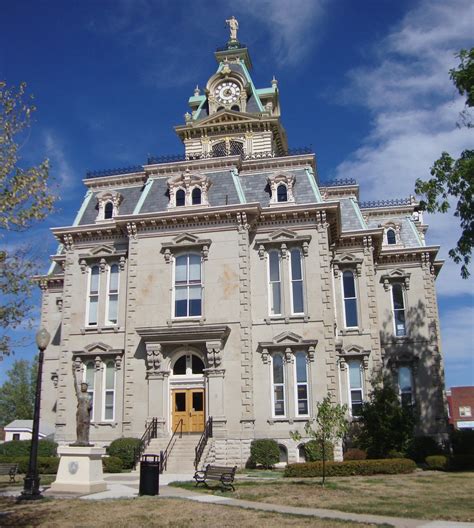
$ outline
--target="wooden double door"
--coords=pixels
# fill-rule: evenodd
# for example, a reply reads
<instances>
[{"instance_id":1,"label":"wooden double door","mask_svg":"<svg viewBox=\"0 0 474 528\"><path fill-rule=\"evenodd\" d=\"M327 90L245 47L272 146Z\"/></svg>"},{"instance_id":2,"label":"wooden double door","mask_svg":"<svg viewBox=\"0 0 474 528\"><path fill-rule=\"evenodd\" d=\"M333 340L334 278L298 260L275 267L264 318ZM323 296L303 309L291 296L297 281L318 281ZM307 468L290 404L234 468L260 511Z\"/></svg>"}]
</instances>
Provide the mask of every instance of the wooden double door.
<instances>
[{"instance_id":1,"label":"wooden double door","mask_svg":"<svg viewBox=\"0 0 474 528\"><path fill-rule=\"evenodd\" d=\"M205 423L205 414L204 389L174 389L172 392L172 428L175 429L181 419L183 420L183 432L200 432L204 431Z\"/></svg>"}]
</instances>

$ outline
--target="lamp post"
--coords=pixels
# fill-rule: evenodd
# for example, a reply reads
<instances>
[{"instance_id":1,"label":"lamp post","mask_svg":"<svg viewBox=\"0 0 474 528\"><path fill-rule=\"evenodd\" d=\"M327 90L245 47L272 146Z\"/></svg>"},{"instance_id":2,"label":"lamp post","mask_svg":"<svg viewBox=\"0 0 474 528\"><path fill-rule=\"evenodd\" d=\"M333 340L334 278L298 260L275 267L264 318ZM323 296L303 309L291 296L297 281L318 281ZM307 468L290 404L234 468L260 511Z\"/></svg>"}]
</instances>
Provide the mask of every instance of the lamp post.
<instances>
[{"instance_id":1,"label":"lamp post","mask_svg":"<svg viewBox=\"0 0 474 528\"><path fill-rule=\"evenodd\" d=\"M38 475L37 466L38 443L40 412L41 387L44 352L48 345L50 340L50 335L44 327L36 333L36 343L39 350L37 375L35 395L34 413L32 434L32 438L30 454L28 472L24 480L24 488L20 498L30 500L43 498L39 490L40 479Z\"/></svg>"}]
</instances>

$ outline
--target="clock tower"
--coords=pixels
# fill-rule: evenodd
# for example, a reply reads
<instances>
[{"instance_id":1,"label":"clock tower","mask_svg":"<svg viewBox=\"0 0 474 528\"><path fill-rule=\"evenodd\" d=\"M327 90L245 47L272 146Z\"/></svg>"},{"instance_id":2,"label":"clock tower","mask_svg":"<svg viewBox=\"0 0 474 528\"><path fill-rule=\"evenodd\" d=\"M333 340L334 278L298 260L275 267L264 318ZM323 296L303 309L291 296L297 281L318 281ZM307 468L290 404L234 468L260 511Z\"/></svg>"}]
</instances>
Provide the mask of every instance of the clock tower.
<instances>
[{"instance_id":1,"label":"clock tower","mask_svg":"<svg viewBox=\"0 0 474 528\"><path fill-rule=\"evenodd\" d=\"M270 157L277 157L286 153L288 148L285 130L281 124L278 82L273 77L270 87L257 89L250 75L252 64L247 47L239 42L232 34L226 46L215 51L215 56L218 66L216 73L210 77L203 92L196 86L194 94L189 100L191 111L185 114L185 124L174 128L184 144L186 157L192 159L236 155L240 155L248 159Z\"/></svg>"}]
</instances>

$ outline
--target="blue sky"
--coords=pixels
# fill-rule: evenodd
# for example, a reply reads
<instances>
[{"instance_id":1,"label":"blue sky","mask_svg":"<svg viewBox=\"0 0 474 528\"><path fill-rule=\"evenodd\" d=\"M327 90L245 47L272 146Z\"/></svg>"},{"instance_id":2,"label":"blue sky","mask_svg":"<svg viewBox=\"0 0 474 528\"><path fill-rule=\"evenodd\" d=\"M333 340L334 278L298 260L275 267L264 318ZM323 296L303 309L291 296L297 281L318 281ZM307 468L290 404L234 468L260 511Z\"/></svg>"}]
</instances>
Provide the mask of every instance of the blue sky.
<instances>
[{"instance_id":1,"label":"blue sky","mask_svg":"<svg viewBox=\"0 0 474 528\"><path fill-rule=\"evenodd\" d=\"M22 146L23 164L36 163L48 156L61 198L57 212L44 223L21 236L4 239L8 244L31 243L42 259L56 250L49 227L71 225L85 190L81 181L87 170L142 164L148 155L174 154L184 151L172 127L182 123L188 99L197 83L202 87L216 68L213 52L229 38L224 20L233 14L240 20L239 40L248 45L254 65L253 78L257 87L269 86L273 74L278 80L281 94L282 118L291 146L312 146L316 153L320 180L352 176L360 183L362 200L409 196L417 177L428 178L430 165L445 149L455 156L472 145L472 131L455 126L464 104L448 77L448 70L456 65L455 51L473 46L474 6L470 0L433 1L375 0L282 0L188 1L128 0L36 1L3 2L0 26L0 77L13 85L25 80L38 108L34 125ZM473 342L474 334L473 280L462 281L457 267L448 260L437 281L447 386L474 384ZM428 244L442 244L441 257L454 245L459 233L457 220L448 215L429 218ZM0 362L0 383L13 359L33 356L32 345L17 348L14 356Z\"/></svg>"}]
</instances>

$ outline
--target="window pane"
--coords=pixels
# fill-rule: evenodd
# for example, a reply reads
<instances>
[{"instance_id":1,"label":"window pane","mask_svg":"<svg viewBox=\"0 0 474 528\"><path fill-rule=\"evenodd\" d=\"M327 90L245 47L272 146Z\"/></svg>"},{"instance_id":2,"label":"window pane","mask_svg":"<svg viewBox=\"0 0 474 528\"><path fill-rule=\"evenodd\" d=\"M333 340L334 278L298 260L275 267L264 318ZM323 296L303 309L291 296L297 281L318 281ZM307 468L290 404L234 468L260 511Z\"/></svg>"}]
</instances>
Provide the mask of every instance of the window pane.
<instances>
[{"instance_id":1,"label":"window pane","mask_svg":"<svg viewBox=\"0 0 474 528\"><path fill-rule=\"evenodd\" d=\"M178 412L182 412L186 411L186 393L178 392L180 393L175 393L175 411Z\"/></svg>"},{"instance_id":2,"label":"window pane","mask_svg":"<svg viewBox=\"0 0 474 528\"><path fill-rule=\"evenodd\" d=\"M89 306L89 325L93 325L97 324L97 316L98 308L97 310L98 304L98 297L94 297L90 299Z\"/></svg>"},{"instance_id":3,"label":"window pane","mask_svg":"<svg viewBox=\"0 0 474 528\"><path fill-rule=\"evenodd\" d=\"M104 209L104 217L105 219L109 219L112 218L113 214L113 205L111 202L107 202Z\"/></svg>"},{"instance_id":4,"label":"window pane","mask_svg":"<svg viewBox=\"0 0 474 528\"><path fill-rule=\"evenodd\" d=\"M282 356L279 355L275 355L273 359L273 383L283 383L283 361Z\"/></svg>"},{"instance_id":5,"label":"window pane","mask_svg":"<svg viewBox=\"0 0 474 528\"><path fill-rule=\"evenodd\" d=\"M346 298L354 298L356 297L355 288L355 283L353 273L349 271L345 271L343 274L343 278L344 296Z\"/></svg>"},{"instance_id":6,"label":"window pane","mask_svg":"<svg viewBox=\"0 0 474 528\"><path fill-rule=\"evenodd\" d=\"M412 382L411 369L407 367L400 367L399 372L399 386L401 391L411 391L412 389Z\"/></svg>"},{"instance_id":7,"label":"window pane","mask_svg":"<svg viewBox=\"0 0 474 528\"><path fill-rule=\"evenodd\" d=\"M201 190L197 187L193 189L192 194L192 204L195 205L200 204L201 202Z\"/></svg>"},{"instance_id":8,"label":"window pane","mask_svg":"<svg viewBox=\"0 0 474 528\"><path fill-rule=\"evenodd\" d=\"M403 293L402 288L400 284L394 284L392 288L393 301L394 309L402 309L404 308L404 304Z\"/></svg>"},{"instance_id":9,"label":"window pane","mask_svg":"<svg viewBox=\"0 0 474 528\"><path fill-rule=\"evenodd\" d=\"M109 311L108 320L111 322L117 322L118 316L117 317L118 307L118 294L114 294L109 296Z\"/></svg>"},{"instance_id":10,"label":"window pane","mask_svg":"<svg viewBox=\"0 0 474 528\"><path fill-rule=\"evenodd\" d=\"M203 393L201 392L195 392L193 393L192 394L192 407L194 411L203 411Z\"/></svg>"},{"instance_id":11,"label":"window pane","mask_svg":"<svg viewBox=\"0 0 474 528\"><path fill-rule=\"evenodd\" d=\"M345 299L344 304L345 302L345 307L346 327L354 327L358 326L357 307L357 303L356 299Z\"/></svg>"},{"instance_id":12,"label":"window pane","mask_svg":"<svg viewBox=\"0 0 474 528\"><path fill-rule=\"evenodd\" d=\"M175 274L175 282L177 283L184 282L184 284L187 280L187 276L186 272L187 268L187 258L186 254L181 256L176 257Z\"/></svg>"},{"instance_id":13,"label":"window pane","mask_svg":"<svg viewBox=\"0 0 474 528\"><path fill-rule=\"evenodd\" d=\"M106 392L105 405L105 420L109 420L113 419L114 397L114 396L113 392Z\"/></svg>"},{"instance_id":14,"label":"window pane","mask_svg":"<svg viewBox=\"0 0 474 528\"><path fill-rule=\"evenodd\" d=\"M275 251L271 251L269 254L269 258L270 264L269 262L270 270L270 281L279 281L280 279L279 257L279 253Z\"/></svg>"},{"instance_id":15,"label":"window pane","mask_svg":"<svg viewBox=\"0 0 474 528\"><path fill-rule=\"evenodd\" d=\"M291 252L291 264L292 280L301 280L302 278L301 267L301 254L299 250L294 248Z\"/></svg>"},{"instance_id":16,"label":"window pane","mask_svg":"<svg viewBox=\"0 0 474 528\"><path fill-rule=\"evenodd\" d=\"M300 415L304 415L308 414L308 401L307 386L305 385L301 385L299 386L298 387L298 414Z\"/></svg>"},{"instance_id":17,"label":"window pane","mask_svg":"<svg viewBox=\"0 0 474 528\"><path fill-rule=\"evenodd\" d=\"M185 204L185 192L183 189L179 189L176 193L176 206L184 206Z\"/></svg>"},{"instance_id":18,"label":"window pane","mask_svg":"<svg viewBox=\"0 0 474 528\"><path fill-rule=\"evenodd\" d=\"M115 377L115 367L113 362L107 362L106 369L106 389L114 389Z\"/></svg>"},{"instance_id":19,"label":"window pane","mask_svg":"<svg viewBox=\"0 0 474 528\"><path fill-rule=\"evenodd\" d=\"M304 313L303 296L303 285L302 281L293 282L293 313Z\"/></svg>"},{"instance_id":20,"label":"window pane","mask_svg":"<svg viewBox=\"0 0 474 528\"><path fill-rule=\"evenodd\" d=\"M280 184L277 188L277 201L280 202L286 202L287 200L287 189L285 185L284 184Z\"/></svg>"},{"instance_id":21,"label":"window pane","mask_svg":"<svg viewBox=\"0 0 474 528\"><path fill-rule=\"evenodd\" d=\"M90 291L90 293L97 293L99 289L99 275L100 271L98 266L91 267Z\"/></svg>"},{"instance_id":22,"label":"window pane","mask_svg":"<svg viewBox=\"0 0 474 528\"><path fill-rule=\"evenodd\" d=\"M175 292L175 317L182 317L187 316L187 296L186 298L187 290L187 286L183 287L176 287Z\"/></svg>"},{"instance_id":23,"label":"window pane","mask_svg":"<svg viewBox=\"0 0 474 528\"><path fill-rule=\"evenodd\" d=\"M202 361L198 356L192 355L192 373L195 374L201 374L203 373L204 365Z\"/></svg>"},{"instance_id":24,"label":"window pane","mask_svg":"<svg viewBox=\"0 0 474 528\"><path fill-rule=\"evenodd\" d=\"M195 281L200 282L201 278L201 258L199 255L191 254L189 257L189 282Z\"/></svg>"},{"instance_id":25,"label":"window pane","mask_svg":"<svg viewBox=\"0 0 474 528\"><path fill-rule=\"evenodd\" d=\"M285 415L284 414L285 410L284 409L284 390L282 385L274 387L275 414L277 416Z\"/></svg>"},{"instance_id":26,"label":"window pane","mask_svg":"<svg viewBox=\"0 0 474 528\"><path fill-rule=\"evenodd\" d=\"M302 353L303 352L298 352L296 355L296 366L297 378L297 382L306 382L307 380L307 371L306 358L306 354Z\"/></svg>"},{"instance_id":27,"label":"window pane","mask_svg":"<svg viewBox=\"0 0 474 528\"><path fill-rule=\"evenodd\" d=\"M90 390L94 388L95 367L93 363L89 362L86 366L86 372L85 381L88 385L88 390Z\"/></svg>"},{"instance_id":28,"label":"window pane","mask_svg":"<svg viewBox=\"0 0 474 528\"><path fill-rule=\"evenodd\" d=\"M404 310L396 310L394 314L395 318L396 336L404 336L405 334L405 314Z\"/></svg>"},{"instance_id":29,"label":"window pane","mask_svg":"<svg viewBox=\"0 0 474 528\"><path fill-rule=\"evenodd\" d=\"M272 297L271 314L275 315L276 314L281 314L281 284L278 282L274 283L273 282L271 286L272 290Z\"/></svg>"},{"instance_id":30,"label":"window pane","mask_svg":"<svg viewBox=\"0 0 474 528\"><path fill-rule=\"evenodd\" d=\"M118 286L119 270L118 265L115 264L111 266L110 270L110 274L109 291L113 292L118 291Z\"/></svg>"},{"instance_id":31,"label":"window pane","mask_svg":"<svg viewBox=\"0 0 474 528\"><path fill-rule=\"evenodd\" d=\"M361 377L360 362L358 361L350 361L349 364L349 373L350 385L351 389L357 389L362 387Z\"/></svg>"},{"instance_id":32,"label":"window pane","mask_svg":"<svg viewBox=\"0 0 474 528\"><path fill-rule=\"evenodd\" d=\"M175 362L173 370L173 374L176 375L185 375L186 373L186 357L187 356L183 355Z\"/></svg>"},{"instance_id":33,"label":"window pane","mask_svg":"<svg viewBox=\"0 0 474 528\"><path fill-rule=\"evenodd\" d=\"M392 244L396 244L396 237L395 232L391 229L390 228L387 232L387 243L391 245Z\"/></svg>"},{"instance_id":34,"label":"window pane","mask_svg":"<svg viewBox=\"0 0 474 528\"><path fill-rule=\"evenodd\" d=\"M189 316L197 316L201 315L201 294L202 292L200 284L199 286L193 286L189 287Z\"/></svg>"}]
</instances>

